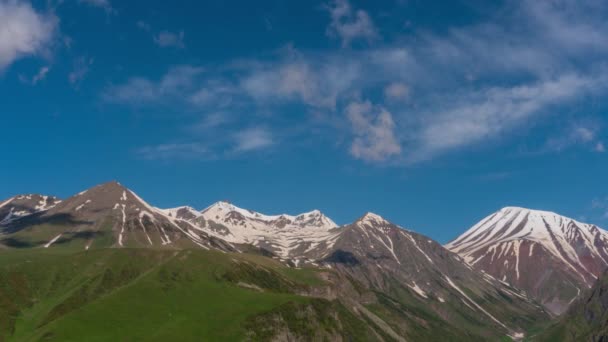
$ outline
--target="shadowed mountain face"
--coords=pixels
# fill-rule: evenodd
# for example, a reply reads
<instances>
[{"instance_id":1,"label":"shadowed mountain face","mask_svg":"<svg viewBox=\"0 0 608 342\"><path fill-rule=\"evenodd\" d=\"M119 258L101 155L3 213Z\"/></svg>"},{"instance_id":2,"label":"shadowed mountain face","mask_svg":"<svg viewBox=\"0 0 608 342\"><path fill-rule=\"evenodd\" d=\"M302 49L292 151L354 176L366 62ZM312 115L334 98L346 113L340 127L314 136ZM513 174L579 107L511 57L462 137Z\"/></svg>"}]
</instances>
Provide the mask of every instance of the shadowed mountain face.
<instances>
[{"instance_id":1,"label":"shadowed mountain face","mask_svg":"<svg viewBox=\"0 0 608 342\"><path fill-rule=\"evenodd\" d=\"M476 272L469 267L459 256L450 252L436 242L424 236L397 226L374 214L369 213L352 224L343 227L340 235L325 254L320 262L322 266L335 270L349 279L355 279L366 287L397 298L407 293L412 296L429 311L447 321L455 323L459 318L481 325L488 325L513 337L522 336L526 326L532 323L536 318L544 315L543 310L533 303L518 290L499 281L488 275Z\"/></svg>"},{"instance_id":2,"label":"shadowed mountain face","mask_svg":"<svg viewBox=\"0 0 608 342\"><path fill-rule=\"evenodd\" d=\"M446 245L447 248L463 257L470 265L514 286L523 289L531 296L539 300L548 310L557 315L562 314L578 295L594 284L597 278L608 265L608 233L596 226L578 222L572 219L548 212L509 207L489 216L456 239Z\"/></svg>"},{"instance_id":3,"label":"shadowed mountain face","mask_svg":"<svg viewBox=\"0 0 608 342\"><path fill-rule=\"evenodd\" d=\"M28 248L81 251L106 248L199 249L258 254L276 259L281 265L316 270L323 273L328 287L309 291L340 302L355 313L386 327L382 331L397 340L407 337L411 339L427 339L436 330L458 339L466 335L474 339L494 339L506 336L518 339L524 336L527 330L548 317L544 310L521 292L487 274L477 272L460 257L429 238L397 226L374 214L368 213L352 224L340 227L317 210L298 215L267 215L239 208L226 202L219 202L200 212L188 206L164 210L153 207L117 182L109 182L79 193L45 210L21 217L4 226L0 241L7 248ZM275 281L271 278L264 281L265 286Z\"/></svg>"},{"instance_id":4,"label":"shadowed mountain face","mask_svg":"<svg viewBox=\"0 0 608 342\"><path fill-rule=\"evenodd\" d=\"M540 341L608 341L608 270L599 279L591 289L586 291L572 304L568 310L559 321L537 337L536 339Z\"/></svg>"}]
</instances>

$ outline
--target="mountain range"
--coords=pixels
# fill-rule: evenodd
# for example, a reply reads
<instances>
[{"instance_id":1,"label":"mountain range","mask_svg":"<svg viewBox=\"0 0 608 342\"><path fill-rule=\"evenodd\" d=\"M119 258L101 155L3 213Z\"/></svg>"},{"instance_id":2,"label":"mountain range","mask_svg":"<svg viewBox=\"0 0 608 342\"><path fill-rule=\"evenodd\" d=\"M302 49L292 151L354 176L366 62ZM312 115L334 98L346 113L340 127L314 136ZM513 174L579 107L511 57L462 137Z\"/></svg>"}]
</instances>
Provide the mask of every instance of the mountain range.
<instances>
[{"instance_id":1,"label":"mountain range","mask_svg":"<svg viewBox=\"0 0 608 342\"><path fill-rule=\"evenodd\" d=\"M595 282L606 264L606 232L595 226L583 224L556 214L519 208L505 208L485 219L445 246L425 236L399 226L373 213L366 213L352 223L340 226L318 210L296 215L266 215L220 201L200 211L187 206L165 209L154 207L118 182L109 182L86 190L64 200L42 195L21 195L0 202L0 252L35 259L42 255L60 256L75 265L96 256L107 269L96 270L78 284L65 283L64 292L48 294L50 302L40 301L40 282L61 282L55 277L75 277L76 269L62 269L43 277L31 271L33 264L43 265L51 261L41 259L31 264L25 263L0 265L0 318L9 317L5 338L23 340L45 335L49 339L69 339L76 313L89 310L127 291L124 287L159 286L157 297L168 296L158 281L167 275L188 293L201 290L197 286L232 289L259 299L268 296L292 296L288 303L276 304L264 300L270 311L256 312L235 323L245 339L307 340L305 331L291 320L292 311L305 318L320 339L341 340L400 340L494 340L504 338L519 340L560 314ZM217 267L209 279L189 282L187 278L198 279L192 270L203 266L195 263L190 270L183 268L193 260ZM16 276L25 288L38 290L16 296L17 285L6 279ZM126 252L138 267L131 269L121 261ZM126 335L133 338L154 339L138 330ZM66 296L84 290L86 300ZM97 287L112 273L109 287ZM38 324L25 324L17 317L28 317ZM100 329L98 335L108 338L111 332ZM158 274L152 281L144 274ZM316 306L316 300L323 301L323 309ZM363 330L354 334L355 325ZM180 324L190 324L190 317ZM173 308L179 313L186 308Z\"/></svg>"}]
</instances>

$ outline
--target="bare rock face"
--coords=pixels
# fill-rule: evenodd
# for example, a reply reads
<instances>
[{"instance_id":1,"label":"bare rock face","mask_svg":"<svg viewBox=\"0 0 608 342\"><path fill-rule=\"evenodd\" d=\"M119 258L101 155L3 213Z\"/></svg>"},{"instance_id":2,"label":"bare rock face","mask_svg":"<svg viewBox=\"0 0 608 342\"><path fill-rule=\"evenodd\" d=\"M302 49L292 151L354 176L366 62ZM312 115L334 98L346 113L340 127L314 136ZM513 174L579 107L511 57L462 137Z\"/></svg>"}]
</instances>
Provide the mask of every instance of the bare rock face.
<instances>
[{"instance_id":1,"label":"bare rock face","mask_svg":"<svg viewBox=\"0 0 608 342\"><path fill-rule=\"evenodd\" d=\"M472 266L523 290L538 300L551 312L556 315L562 314L581 292L593 285L602 272L608 265L608 232L593 225L585 224L554 213L513 207L507 207L487 217L445 247L458 254Z\"/></svg>"}]
</instances>

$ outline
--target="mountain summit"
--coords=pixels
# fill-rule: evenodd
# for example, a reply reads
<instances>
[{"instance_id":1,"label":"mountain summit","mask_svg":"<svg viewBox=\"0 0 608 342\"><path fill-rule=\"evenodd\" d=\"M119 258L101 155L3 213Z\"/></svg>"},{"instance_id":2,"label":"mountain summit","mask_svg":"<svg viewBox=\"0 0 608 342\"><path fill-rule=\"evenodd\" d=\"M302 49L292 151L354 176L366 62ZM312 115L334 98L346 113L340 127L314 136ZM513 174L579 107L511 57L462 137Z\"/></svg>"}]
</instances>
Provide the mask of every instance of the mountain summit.
<instances>
[{"instance_id":1,"label":"mountain summit","mask_svg":"<svg viewBox=\"0 0 608 342\"><path fill-rule=\"evenodd\" d=\"M454 240L445 246L463 257L470 265L495 277L527 291L531 295L540 300L553 314L561 314L582 290L590 287L608 264L608 232L594 225L586 224L551 212L515 207L506 207L485 218Z\"/></svg>"}]
</instances>

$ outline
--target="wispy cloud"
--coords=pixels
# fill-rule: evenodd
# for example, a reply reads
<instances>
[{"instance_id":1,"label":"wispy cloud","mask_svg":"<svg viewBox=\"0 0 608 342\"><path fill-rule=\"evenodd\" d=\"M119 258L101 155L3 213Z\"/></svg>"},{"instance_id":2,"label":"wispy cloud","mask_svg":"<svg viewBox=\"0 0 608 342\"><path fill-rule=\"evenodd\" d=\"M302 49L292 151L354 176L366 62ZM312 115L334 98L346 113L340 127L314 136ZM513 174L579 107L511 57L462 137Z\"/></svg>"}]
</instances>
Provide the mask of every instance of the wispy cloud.
<instances>
[{"instance_id":1,"label":"wispy cloud","mask_svg":"<svg viewBox=\"0 0 608 342\"><path fill-rule=\"evenodd\" d=\"M401 82L394 82L387 85L384 89L384 95L386 100L391 101L403 101L408 99L409 93L409 87L405 84Z\"/></svg>"},{"instance_id":2,"label":"wispy cloud","mask_svg":"<svg viewBox=\"0 0 608 342\"><path fill-rule=\"evenodd\" d=\"M546 114L546 110L552 106L565 103L585 94L589 94L599 86L604 86L605 80L575 75L563 75L556 79L545 80L532 84L510 87L494 87L475 92L456 93L454 98L448 101L449 109L436 109L427 115L425 120L420 123L419 129L413 136L417 145L416 152L409 156L415 160L424 160L444 151L465 146L479 142L500 138L506 133L521 126L536 116Z\"/></svg>"},{"instance_id":3,"label":"wispy cloud","mask_svg":"<svg viewBox=\"0 0 608 342\"><path fill-rule=\"evenodd\" d=\"M348 0L335 0L326 5L326 8L329 13L332 21L327 29L327 34L331 37L335 37L341 40L343 47L349 46L354 40L362 39L370 42L380 38L377 30L372 20L367 12L361 9L354 10Z\"/></svg>"},{"instance_id":4,"label":"wispy cloud","mask_svg":"<svg viewBox=\"0 0 608 342\"><path fill-rule=\"evenodd\" d=\"M218 127L213 123L207 127L206 123L196 129L201 130L206 134L201 134L198 138L194 136L193 141L165 143L147 146L140 148L135 151L138 156L143 159L154 160L171 160L180 159L184 160L188 159L193 160L213 160L219 158L229 158L242 157L252 153L268 150L274 146L276 140L271 130L266 127L259 126L243 127L217 135L207 136L212 130Z\"/></svg>"},{"instance_id":5,"label":"wispy cloud","mask_svg":"<svg viewBox=\"0 0 608 342\"><path fill-rule=\"evenodd\" d=\"M273 145L274 141L271 132L267 128L261 127L250 127L252 128L247 128L234 134L235 147L234 150L236 152L249 152L264 149L269 147Z\"/></svg>"},{"instance_id":6,"label":"wispy cloud","mask_svg":"<svg viewBox=\"0 0 608 342\"><path fill-rule=\"evenodd\" d=\"M88 73L90 68L95 59L82 56L75 59L73 63L73 68L68 75L68 79L69 83L73 86L78 86L84 79Z\"/></svg>"},{"instance_id":7,"label":"wispy cloud","mask_svg":"<svg viewBox=\"0 0 608 342\"><path fill-rule=\"evenodd\" d=\"M150 32L152 28L151 27L148 23L142 20L138 20L136 23L136 25L138 28L147 32Z\"/></svg>"},{"instance_id":8,"label":"wispy cloud","mask_svg":"<svg viewBox=\"0 0 608 342\"><path fill-rule=\"evenodd\" d=\"M208 159L213 157L213 152L204 144L196 142L191 142L189 143L172 143L147 146L136 150L136 154L143 159L154 160L190 159L199 159L203 158Z\"/></svg>"},{"instance_id":9,"label":"wispy cloud","mask_svg":"<svg viewBox=\"0 0 608 342\"><path fill-rule=\"evenodd\" d=\"M599 140L598 134L599 128L597 125L593 126L588 124L570 124L559 136L550 138L547 141L544 147L544 151L555 151L559 152L568 148L579 145L587 148L593 151L600 153L605 151L603 142Z\"/></svg>"},{"instance_id":10,"label":"wispy cloud","mask_svg":"<svg viewBox=\"0 0 608 342\"><path fill-rule=\"evenodd\" d=\"M154 42L159 46L164 48L168 47L179 48L185 48L184 39L184 31L174 32L163 30L153 37Z\"/></svg>"},{"instance_id":11,"label":"wispy cloud","mask_svg":"<svg viewBox=\"0 0 608 342\"><path fill-rule=\"evenodd\" d=\"M41 81L45 79L47 75L50 70L50 68L49 66L45 66L40 68L38 73L34 76L32 80L32 84L36 84Z\"/></svg>"},{"instance_id":12,"label":"wispy cloud","mask_svg":"<svg viewBox=\"0 0 608 342\"><path fill-rule=\"evenodd\" d=\"M240 87L244 94L263 104L303 103L308 106L332 110L336 108L338 98L351 88L353 83L361 73L359 63L346 60L320 58L316 60L305 57L295 50L288 48L286 53L282 54L279 61L267 63L254 63L246 69L241 78Z\"/></svg>"},{"instance_id":13,"label":"wispy cloud","mask_svg":"<svg viewBox=\"0 0 608 342\"><path fill-rule=\"evenodd\" d=\"M50 66L42 66L36 74L29 79L29 78L23 75L19 75L19 78L22 83L34 85L45 79L50 70Z\"/></svg>"},{"instance_id":14,"label":"wispy cloud","mask_svg":"<svg viewBox=\"0 0 608 342\"><path fill-rule=\"evenodd\" d=\"M605 96L608 86L608 71L604 62L608 55L608 47L601 38L608 35L608 25L598 13L606 13L608 4L592 0L579 2L564 0L545 2L527 0L506 4L500 15L478 23L454 27L442 33L414 32L410 36L361 49L337 49L329 51L301 51L289 46L265 57L233 60L217 67L207 68L204 73L196 67L176 78L184 80L173 85L167 81L179 74L173 68L158 79L136 77L105 90L104 97L110 102L137 104L177 103L182 106L195 107L207 113L261 113L259 125L275 130L267 119L291 113L294 106L324 118L339 135L353 137L345 146L354 158L380 162L391 160L408 163L420 162L477 145L507 139L515 133L531 129L555 118L562 110L589 98ZM372 41L380 37L367 11L354 9L347 0L332 1L325 7L330 15L327 32L348 47L356 41ZM595 138L585 143L600 153L605 149L599 133L594 131ZM360 99L373 99L374 105L368 104ZM354 111L353 102L361 107L359 112ZM581 136L569 140L585 139Z\"/></svg>"},{"instance_id":15,"label":"wispy cloud","mask_svg":"<svg viewBox=\"0 0 608 342\"><path fill-rule=\"evenodd\" d=\"M104 90L102 97L106 102L142 106L177 101L183 104L184 98L184 93L193 92L198 78L203 73L203 68L195 66L185 65L171 67L158 81L142 77L131 77L124 83L110 86Z\"/></svg>"},{"instance_id":16,"label":"wispy cloud","mask_svg":"<svg viewBox=\"0 0 608 342\"><path fill-rule=\"evenodd\" d=\"M79 0L79 2L84 4L102 9L108 14L115 14L117 13L115 9L112 6L109 0Z\"/></svg>"},{"instance_id":17,"label":"wispy cloud","mask_svg":"<svg viewBox=\"0 0 608 342\"><path fill-rule=\"evenodd\" d=\"M400 154L401 148L395 134L395 125L391 114L383 108L374 108L368 100L364 102L352 102L346 108L346 114L352 126L353 133L355 137L349 150L354 157L368 161L383 161L392 156Z\"/></svg>"},{"instance_id":18,"label":"wispy cloud","mask_svg":"<svg viewBox=\"0 0 608 342\"><path fill-rule=\"evenodd\" d=\"M28 2L14 1L0 1L0 72L5 69L14 62L22 57L48 54L53 43L58 33L58 19L54 14L37 12Z\"/></svg>"}]
</instances>

